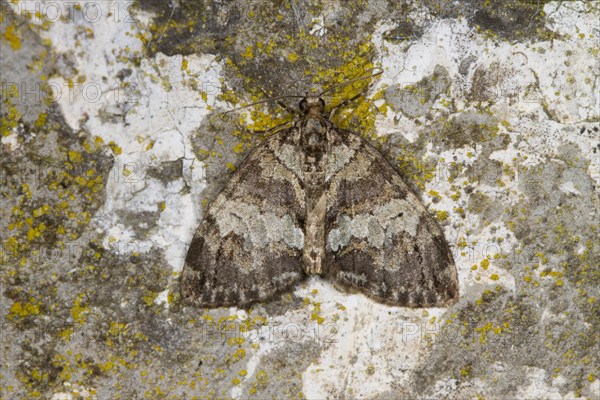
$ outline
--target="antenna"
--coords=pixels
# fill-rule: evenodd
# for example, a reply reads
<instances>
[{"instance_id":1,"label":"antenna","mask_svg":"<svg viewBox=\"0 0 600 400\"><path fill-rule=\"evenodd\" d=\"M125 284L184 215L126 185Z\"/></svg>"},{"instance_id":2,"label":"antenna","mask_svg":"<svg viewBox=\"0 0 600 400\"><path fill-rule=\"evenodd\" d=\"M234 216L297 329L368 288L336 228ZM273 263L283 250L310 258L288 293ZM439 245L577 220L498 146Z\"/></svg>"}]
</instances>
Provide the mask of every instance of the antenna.
<instances>
[{"instance_id":1,"label":"antenna","mask_svg":"<svg viewBox=\"0 0 600 400\"><path fill-rule=\"evenodd\" d=\"M381 75L384 71L382 68L376 67L366 71L369 72L377 71L378 72L372 73L368 76L364 76L334 85L323 91L316 97L320 97L324 94L334 89L352 84L356 82L372 78L376 76ZM273 98L262 100L226 111L220 114L223 115L246 108L251 107L255 105L272 102L283 99L290 98L298 98L303 99L309 96L290 95L286 95Z\"/></svg>"},{"instance_id":2,"label":"antenna","mask_svg":"<svg viewBox=\"0 0 600 400\"><path fill-rule=\"evenodd\" d=\"M376 67L368 70L368 72L372 72L373 71L378 70L378 72L370 74L369 76L364 76L340 83L330 87L319 94L318 97L320 97L324 94L336 88L342 87L360 81L373 78L374 77L382 74L384 71L382 68Z\"/></svg>"},{"instance_id":3,"label":"antenna","mask_svg":"<svg viewBox=\"0 0 600 400\"><path fill-rule=\"evenodd\" d=\"M287 95L285 96L279 96L279 97L262 100L248 104L247 105L235 108L222 113L222 115L236 111L246 108L251 107L258 104L273 102L279 100L287 98L305 98L305 96L293 95Z\"/></svg>"}]
</instances>

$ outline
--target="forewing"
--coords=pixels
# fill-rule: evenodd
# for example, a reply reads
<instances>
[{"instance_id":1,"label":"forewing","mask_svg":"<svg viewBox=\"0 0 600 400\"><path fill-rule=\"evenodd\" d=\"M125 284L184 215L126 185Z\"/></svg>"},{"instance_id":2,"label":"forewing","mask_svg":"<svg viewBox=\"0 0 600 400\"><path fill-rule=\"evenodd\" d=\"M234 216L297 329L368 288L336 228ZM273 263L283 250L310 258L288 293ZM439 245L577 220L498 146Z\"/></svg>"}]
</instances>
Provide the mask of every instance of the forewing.
<instances>
[{"instance_id":1,"label":"forewing","mask_svg":"<svg viewBox=\"0 0 600 400\"><path fill-rule=\"evenodd\" d=\"M345 287L357 290L378 301L399 306L413 307L449 305L458 298L458 286L456 270L451 252L440 228L427 210L409 189L397 173L378 151L361 138L349 132L342 132L334 129L329 140L331 144L328 156L327 175L328 185L326 227L326 258L324 274L337 283Z\"/></svg>"},{"instance_id":2,"label":"forewing","mask_svg":"<svg viewBox=\"0 0 600 400\"><path fill-rule=\"evenodd\" d=\"M301 154L297 152L298 131L293 128L272 135L252 151L208 209L189 247L181 279L181 292L185 302L203 307L214 307L234 305L243 306L253 302L267 299L295 284L303 278L302 257L304 241L305 197L301 182Z\"/></svg>"}]
</instances>

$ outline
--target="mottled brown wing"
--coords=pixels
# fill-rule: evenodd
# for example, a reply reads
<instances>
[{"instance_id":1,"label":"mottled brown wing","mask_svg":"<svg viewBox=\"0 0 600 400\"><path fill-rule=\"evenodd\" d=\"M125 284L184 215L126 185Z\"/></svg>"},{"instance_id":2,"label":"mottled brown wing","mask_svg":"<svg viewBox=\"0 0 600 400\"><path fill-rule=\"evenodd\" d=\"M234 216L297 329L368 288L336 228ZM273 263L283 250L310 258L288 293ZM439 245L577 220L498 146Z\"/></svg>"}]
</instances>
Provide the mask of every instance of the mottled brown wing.
<instances>
[{"instance_id":1,"label":"mottled brown wing","mask_svg":"<svg viewBox=\"0 0 600 400\"><path fill-rule=\"evenodd\" d=\"M208 209L190 245L181 278L181 292L184 302L202 307L241 306L270 298L278 292L288 289L304 277L302 258L304 242L305 196L301 183L301 168L302 156L298 151L299 134L295 127L272 135L252 151Z\"/></svg>"},{"instance_id":2,"label":"mottled brown wing","mask_svg":"<svg viewBox=\"0 0 600 400\"><path fill-rule=\"evenodd\" d=\"M348 288L357 290L378 301L393 305L409 307L446 306L454 302L458 297L457 273L451 252L441 230L427 210L409 189L397 173L378 151L361 138L351 133L332 130L330 138L330 149L328 153L327 178L328 184L326 226L326 257L324 275L334 282Z\"/></svg>"}]
</instances>

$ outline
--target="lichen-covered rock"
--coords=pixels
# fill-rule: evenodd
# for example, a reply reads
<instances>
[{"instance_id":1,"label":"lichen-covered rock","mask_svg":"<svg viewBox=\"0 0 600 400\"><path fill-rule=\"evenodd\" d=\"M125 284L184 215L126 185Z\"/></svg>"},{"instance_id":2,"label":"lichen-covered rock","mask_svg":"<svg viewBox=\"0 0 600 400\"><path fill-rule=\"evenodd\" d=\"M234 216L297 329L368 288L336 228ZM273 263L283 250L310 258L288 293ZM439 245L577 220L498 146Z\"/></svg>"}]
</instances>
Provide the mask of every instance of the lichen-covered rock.
<instances>
[{"instance_id":1,"label":"lichen-covered rock","mask_svg":"<svg viewBox=\"0 0 600 400\"><path fill-rule=\"evenodd\" d=\"M598 3L582 1L406 1L234 2L141 0L137 2L40 2L38 14L32 14L26 2L3 2L0 29L1 104L0 309L0 398L242 398L423 398L599 398L600 250L597 238L600 227L600 128ZM314 277L291 293L248 309L226 308L207 310L184 306L179 297L178 279L191 238L206 208L249 152L277 128L293 120L298 98L283 98L222 115L227 110L264 99L326 90L334 125L358 132L381 151L437 218L451 244L458 271L461 299L450 308L406 309L378 304L359 294L347 294ZM383 75L342 87L334 85L364 76L375 66L383 68Z\"/></svg>"}]
</instances>

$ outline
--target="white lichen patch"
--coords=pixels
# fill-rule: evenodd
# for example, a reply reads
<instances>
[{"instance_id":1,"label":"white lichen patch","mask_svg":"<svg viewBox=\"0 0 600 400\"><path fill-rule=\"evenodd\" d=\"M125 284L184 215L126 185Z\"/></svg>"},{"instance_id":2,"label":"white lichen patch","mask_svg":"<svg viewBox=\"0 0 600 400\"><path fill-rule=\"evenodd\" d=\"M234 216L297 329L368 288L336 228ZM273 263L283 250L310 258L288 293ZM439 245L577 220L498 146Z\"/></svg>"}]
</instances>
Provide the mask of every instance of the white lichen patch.
<instances>
[{"instance_id":1,"label":"white lichen patch","mask_svg":"<svg viewBox=\"0 0 600 400\"><path fill-rule=\"evenodd\" d=\"M427 348L434 342L442 326L440 318L444 313L444 309L413 310L382 305L375 302L362 295L349 295L339 291L320 279L315 279L305 288L296 291L296 295L307 296L317 290L314 300L321 303L321 316L326 322L322 325L335 327L336 335L324 336L329 340L319 358L303 373L304 393L307 398L337 398L350 395L354 398L370 398L374 392L385 391L408 382L413 369L427 352Z\"/></svg>"},{"instance_id":2,"label":"white lichen patch","mask_svg":"<svg viewBox=\"0 0 600 400\"><path fill-rule=\"evenodd\" d=\"M75 130L84 129L112 145L115 161L106 188L106 203L95 215L96 224L109 233L116 225L128 230L122 219L127 213L160 212L154 227L150 226L144 236L121 232L118 236L128 238L126 243L112 243L111 247L135 249L140 253L156 247L165 249L165 257L175 271L181 270L187 246L200 218L198 205L204 185L204 168L191 149L190 136L209 112L208 106L215 103L221 66L211 55L169 57L159 53L153 60L142 59L140 67L133 65L132 56L141 55L143 47L135 24L118 20L110 13L111 3L94 3L94 7L103 7L99 22L87 23L85 18L75 23L55 23L41 33L54 44L58 52L68 54L78 73L84 80L57 98L67 122ZM147 171L164 163L182 160L181 177L166 183L149 177ZM84 39L87 51L74 53L70 51L80 39L76 32L84 25L94 32ZM70 78L57 76L50 79L53 87L68 88ZM130 70L124 81L116 78L121 70ZM199 82L202 93L192 87L191 81ZM185 186L192 188L190 194L181 194ZM142 14L136 17L142 20L148 17ZM184 214L193 218L181 218Z\"/></svg>"}]
</instances>

